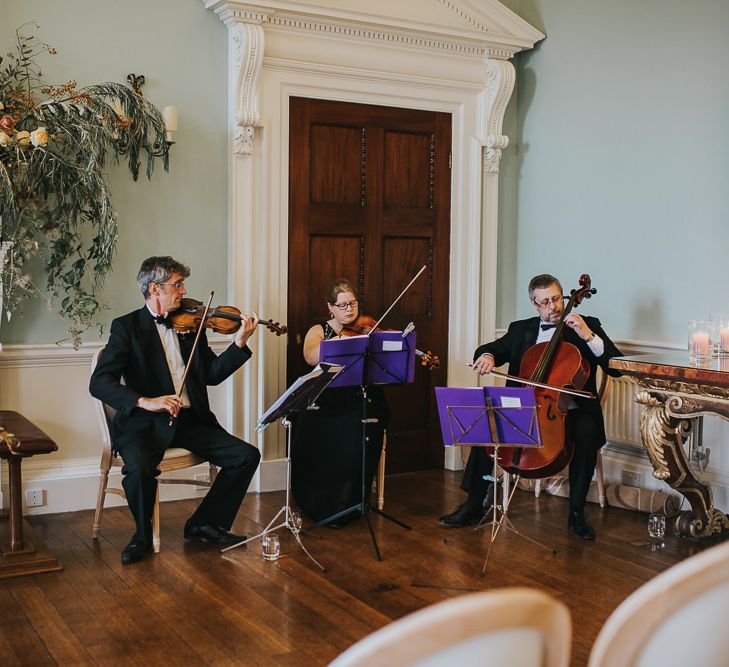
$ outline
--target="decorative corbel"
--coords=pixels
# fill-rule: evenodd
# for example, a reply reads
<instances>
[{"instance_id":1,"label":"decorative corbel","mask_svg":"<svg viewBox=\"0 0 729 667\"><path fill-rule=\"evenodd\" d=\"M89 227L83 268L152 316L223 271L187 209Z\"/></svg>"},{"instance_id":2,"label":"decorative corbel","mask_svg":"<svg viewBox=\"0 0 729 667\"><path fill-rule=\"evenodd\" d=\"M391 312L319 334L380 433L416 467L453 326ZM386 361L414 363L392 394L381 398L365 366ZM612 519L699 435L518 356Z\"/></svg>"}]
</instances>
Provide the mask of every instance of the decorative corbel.
<instances>
[{"instance_id":1,"label":"decorative corbel","mask_svg":"<svg viewBox=\"0 0 729 667\"><path fill-rule=\"evenodd\" d=\"M486 149L484 155L484 172L498 172L502 152L508 145L510 138L502 133L504 115L509 101L513 92L515 81L515 70L513 64L506 60L493 59L488 61L486 66L488 102L488 112Z\"/></svg>"},{"instance_id":2,"label":"decorative corbel","mask_svg":"<svg viewBox=\"0 0 729 667\"><path fill-rule=\"evenodd\" d=\"M240 156L253 155L255 129L260 123L260 79L263 62L265 35L261 25L267 18L267 14L246 12L244 16L237 13L224 19L229 29L229 34L233 80L231 88L233 108L233 154Z\"/></svg>"}]
</instances>

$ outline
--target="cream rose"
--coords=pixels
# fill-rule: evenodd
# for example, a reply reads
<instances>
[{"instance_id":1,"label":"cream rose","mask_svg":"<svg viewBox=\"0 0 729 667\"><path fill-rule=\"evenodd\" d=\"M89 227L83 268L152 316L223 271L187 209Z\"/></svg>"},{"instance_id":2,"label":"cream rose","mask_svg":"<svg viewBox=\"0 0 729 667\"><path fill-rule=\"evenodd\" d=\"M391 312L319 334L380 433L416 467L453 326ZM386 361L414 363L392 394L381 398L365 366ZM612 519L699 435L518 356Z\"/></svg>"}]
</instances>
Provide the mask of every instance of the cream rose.
<instances>
[{"instance_id":1,"label":"cream rose","mask_svg":"<svg viewBox=\"0 0 729 667\"><path fill-rule=\"evenodd\" d=\"M48 134L45 127L39 127L30 134L30 140L33 145L37 147L40 146L45 146L48 142Z\"/></svg>"},{"instance_id":2,"label":"cream rose","mask_svg":"<svg viewBox=\"0 0 729 667\"><path fill-rule=\"evenodd\" d=\"M28 146L30 142L30 133L27 131L18 131L15 135L15 140L18 145L23 146Z\"/></svg>"},{"instance_id":3,"label":"cream rose","mask_svg":"<svg viewBox=\"0 0 729 667\"><path fill-rule=\"evenodd\" d=\"M10 137L4 132L0 131L0 146L3 147L9 145L10 141Z\"/></svg>"}]
</instances>

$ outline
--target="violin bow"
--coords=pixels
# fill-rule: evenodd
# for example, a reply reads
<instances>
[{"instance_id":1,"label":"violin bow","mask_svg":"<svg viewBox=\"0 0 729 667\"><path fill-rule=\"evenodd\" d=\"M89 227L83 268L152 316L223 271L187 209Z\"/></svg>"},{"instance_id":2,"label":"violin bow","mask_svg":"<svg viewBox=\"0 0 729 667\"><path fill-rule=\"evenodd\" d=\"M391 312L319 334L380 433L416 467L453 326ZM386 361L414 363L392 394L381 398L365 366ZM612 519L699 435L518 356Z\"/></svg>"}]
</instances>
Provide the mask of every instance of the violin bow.
<instances>
[{"instance_id":1,"label":"violin bow","mask_svg":"<svg viewBox=\"0 0 729 667\"><path fill-rule=\"evenodd\" d=\"M204 328L206 319L214 296L214 291L211 291L209 299L207 303L199 326L183 375L180 387L177 393L177 398L180 399L191 367L201 334ZM171 415L168 424L170 427L174 424L175 416Z\"/></svg>"},{"instance_id":2,"label":"violin bow","mask_svg":"<svg viewBox=\"0 0 729 667\"><path fill-rule=\"evenodd\" d=\"M423 265L416 275L412 279L408 284L395 299L390 306L375 324L368 333L368 335L377 329L378 325L382 322L389 313L406 292L423 272L426 268L427 265Z\"/></svg>"}]
</instances>

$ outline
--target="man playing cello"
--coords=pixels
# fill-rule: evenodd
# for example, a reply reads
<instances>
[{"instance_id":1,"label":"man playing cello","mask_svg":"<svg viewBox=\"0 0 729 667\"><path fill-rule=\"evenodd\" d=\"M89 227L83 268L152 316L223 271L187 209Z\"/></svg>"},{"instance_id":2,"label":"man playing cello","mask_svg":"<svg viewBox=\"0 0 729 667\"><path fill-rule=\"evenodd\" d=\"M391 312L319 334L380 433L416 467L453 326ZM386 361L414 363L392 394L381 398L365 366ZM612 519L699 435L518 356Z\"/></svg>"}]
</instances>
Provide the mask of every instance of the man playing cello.
<instances>
[{"instance_id":1,"label":"man playing cello","mask_svg":"<svg viewBox=\"0 0 729 667\"><path fill-rule=\"evenodd\" d=\"M495 341L478 347L474 355L473 369L481 375L491 372L496 367L508 362L510 375L518 375L523 356L533 345L551 340L565 307L562 286L556 277L542 273L529 282L529 297L539 316L511 322L505 335ZM584 508L599 449L605 444L606 438L602 411L598 398L573 398L564 424L574 438L574 453L569 468L569 504L568 529L581 539L595 540L595 531L586 518ZM570 312L564 319L563 341L575 345L590 368L583 390L596 395L596 373L598 366L611 375L620 375L615 371L608 369L609 358L623 355L603 330L598 319ZM483 506L492 485L483 478L492 473L493 463L484 447L473 447L460 485L468 494L467 500L452 513L439 518L440 525L447 527L460 527L474 524L481 520L488 508ZM517 382L509 381L508 386L520 386Z\"/></svg>"}]
</instances>

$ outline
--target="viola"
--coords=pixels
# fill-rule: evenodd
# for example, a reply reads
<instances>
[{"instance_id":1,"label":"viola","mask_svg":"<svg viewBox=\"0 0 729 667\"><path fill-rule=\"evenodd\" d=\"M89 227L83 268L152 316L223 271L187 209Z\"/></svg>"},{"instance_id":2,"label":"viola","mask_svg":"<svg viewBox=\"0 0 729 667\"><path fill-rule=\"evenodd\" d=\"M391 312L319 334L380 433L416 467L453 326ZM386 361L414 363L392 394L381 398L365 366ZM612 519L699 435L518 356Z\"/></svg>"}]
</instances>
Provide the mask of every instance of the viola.
<instances>
[{"instance_id":1,"label":"viola","mask_svg":"<svg viewBox=\"0 0 729 667\"><path fill-rule=\"evenodd\" d=\"M205 305L200 301L189 298L183 298L179 309L170 314L173 329L178 333L184 334L196 332L200 327L205 310ZM232 306L218 306L210 308L205 319L204 326L211 329L216 333L227 334L235 333L240 327L242 319L240 310ZM259 323L278 336L287 333L287 326L271 320L260 319Z\"/></svg>"},{"instance_id":2,"label":"viola","mask_svg":"<svg viewBox=\"0 0 729 667\"><path fill-rule=\"evenodd\" d=\"M537 406L537 415L542 443L540 448L499 447L498 464L508 472L520 475L525 478L539 479L555 475L570 463L574 450L574 441L565 428L565 420L571 399L568 390L581 390L589 377L590 367L575 345L562 341L566 316L586 298L590 298L596 291L591 285L590 275L584 274L579 279L580 288L571 290L571 295L557 324L553 336L549 342L538 343L529 348L523 356L518 376L535 384L535 394Z\"/></svg>"},{"instance_id":3,"label":"viola","mask_svg":"<svg viewBox=\"0 0 729 667\"><path fill-rule=\"evenodd\" d=\"M383 329L375 328L377 321L370 316L364 315L359 315L353 322L344 326L338 335L347 337L359 335L366 335L374 331L383 331ZM419 359L421 365L429 370L433 370L439 367L440 363L440 359L429 350L423 353L420 349L415 349L415 354ZM415 327L408 326L410 332Z\"/></svg>"}]
</instances>

